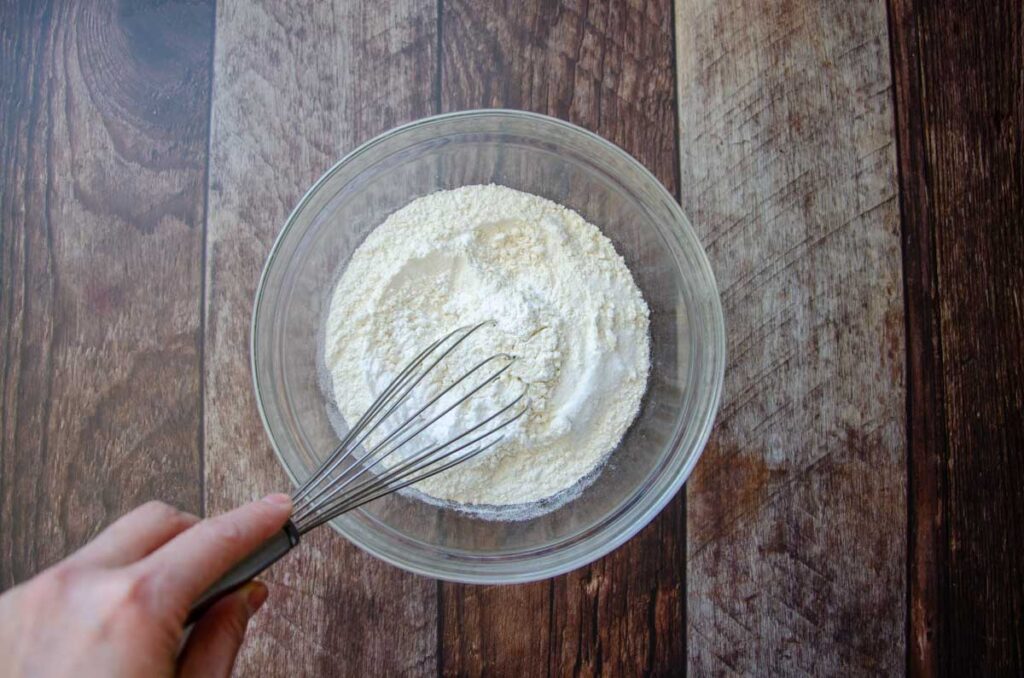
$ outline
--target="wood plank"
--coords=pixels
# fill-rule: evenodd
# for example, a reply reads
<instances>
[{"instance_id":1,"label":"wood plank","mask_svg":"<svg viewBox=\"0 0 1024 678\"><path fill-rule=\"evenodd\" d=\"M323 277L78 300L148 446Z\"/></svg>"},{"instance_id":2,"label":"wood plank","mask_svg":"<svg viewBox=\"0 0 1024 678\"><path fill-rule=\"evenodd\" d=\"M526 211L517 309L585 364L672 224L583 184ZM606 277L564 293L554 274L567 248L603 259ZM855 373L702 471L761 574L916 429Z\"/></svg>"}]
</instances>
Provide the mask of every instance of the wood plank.
<instances>
[{"instance_id":1,"label":"wood plank","mask_svg":"<svg viewBox=\"0 0 1024 678\"><path fill-rule=\"evenodd\" d=\"M903 299L886 8L884 2L716 0L678 0L676 14L679 91L682 202L702 236L718 278L726 319L729 358L723 404L712 442L688 484L688 662L693 674L730 673L840 675L899 672L904 668L906 499Z\"/></svg>"},{"instance_id":2,"label":"wood plank","mask_svg":"<svg viewBox=\"0 0 1024 678\"><path fill-rule=\"evenodd\" d=\"M948 541L946 510L942 504L946 496L944 465L948 456L943 399L944 395L938 307L934 232L927 200L926 141L922 124L923 84L919 76L920 63L918 25L912 3L890 3L890 26L899 160L906 305L909 467L908 472L909 530L908 577L908 668L911 676L948 675L948 620L942 604L942 580L947 569Z\"/></svg>"},{"instance_id":3,"label":"wood plank","mask_svg":"<svg viewBox=\"0 0 1024 678\"><path fill-rule=\"evenodd\" d=\"M134 505L155 497L197 513L200 508L201 364L200 316L208 95L212 48L212 3L142 3L117 8L107 3L5 3L2 11L0 195L0 361L0 588L8 588L69 553Z\"/></svg>"},{"instance_id":4,"label":"wood plank","mask_svg":"<svg viewBox=\"0 0 1024 678\"><path fill-rule=\"evenodd\" d=\"M252 302L264 258L290 210L319 175L356 144L392 126L431 113L436 59L436 4L423 0L395 0L391 2L272 2L268 0L219 3L216 27L206 279L207 304L206 367L207 508L212 512L224 510L269 491L290 486L270 450L253 398L248 349ZM267 574L271 591L266 614L261 614L237 664L241 675L420 675L436 669L437 584L403 572L363 554L328 528L306 536L302 548Z\"/></svg>"},{"instance_id":5,"label":"wood plank","mask_svg":"<svg viewBox=\"0 0 1024 678\"><path fill-rule=\"evenodd\" d=\"M636 156L674 193L677 188L671 4L666 0L638 4L620 1L605 3L490 2L485 0L456 0L442 4L442 109L446 111L480 107L505 107L531 110L570 120L606 137ZM511 675L582 674L635 675L645 672L664 674L680 668L684 660L684 560L683 502L678 497L647 529L613 554L588 567L551 581L512 587L442 585L442 673L449 675Z\"/></svg>"},{"instance_id":6,"label":"wood plank","mask_svg":"<svg viewBox=\"0 0 1024 678\"><path fill-rule=\"evenodd\" d=\"M1024 100L1024 11L1019 2L947 3L942 10L922 1L892 0L891 5L897 109L899 123L910 363L912 543L909 668L916 675L1020 675L1024 670L1024 565L1019 544L1024 543L1024 464L1019 453L1024 446L1024 312L1019 291L1024 288L1024 231Z\"/></svg>"}]
</instances>

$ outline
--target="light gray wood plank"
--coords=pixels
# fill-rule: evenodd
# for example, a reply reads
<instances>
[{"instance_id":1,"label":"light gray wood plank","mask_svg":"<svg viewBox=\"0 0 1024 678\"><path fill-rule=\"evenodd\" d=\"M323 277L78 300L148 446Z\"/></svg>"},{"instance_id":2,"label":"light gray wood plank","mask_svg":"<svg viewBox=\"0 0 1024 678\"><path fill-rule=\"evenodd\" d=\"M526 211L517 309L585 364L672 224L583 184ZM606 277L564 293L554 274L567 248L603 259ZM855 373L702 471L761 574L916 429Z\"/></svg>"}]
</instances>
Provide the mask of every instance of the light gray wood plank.
<instances>
[{"instance_id":1,"label":"light gray wood plank","mask_svg":"<svg viewBox=\"0 0 1024 678\"><path fill-rule=\"evenodd\" d=\"M827 674L897 673L905 664L906 471L903 298L886 10L883 2L716 0L676 0L682 202L706 245L720 285L728 335L729 358L723 404L711 443L688 484L688 659L692 673Z\"/></svg>"}]
</instances>

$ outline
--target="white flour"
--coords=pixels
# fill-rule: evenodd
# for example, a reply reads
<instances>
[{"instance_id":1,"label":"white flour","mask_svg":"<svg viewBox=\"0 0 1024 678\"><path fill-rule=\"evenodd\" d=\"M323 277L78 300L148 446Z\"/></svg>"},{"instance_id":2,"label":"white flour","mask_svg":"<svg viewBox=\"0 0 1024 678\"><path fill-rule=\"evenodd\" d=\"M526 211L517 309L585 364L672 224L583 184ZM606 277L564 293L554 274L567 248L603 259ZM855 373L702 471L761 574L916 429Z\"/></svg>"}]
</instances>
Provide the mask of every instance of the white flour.
<instances>
[{"instance_id":1,"label":"white flour","mask_svg":"<svg viewBox=\"0 0 1024 678\"><path fill-rule=\"evenodd\" d=\"M472 403L425 432L439 442L501 408L527 387L528 413L509 428L499 446L415 486L431 497L477 511L545 501L542 510L549 510L582 488L616 446L637 413L646 385L649 366L649 311L624 262L601 232L573 211L534 195L491 184L438 192L416 200L396 212L370 234L354 254L333 292L325 335L324 359L339 412L350 423L360 416L395 374L418 352L456 327L492 320L442 364L448 370L430 375L437 380L458 375L489 355L503 351L518 357L505 378L473 398Z\"/></svg>"}]
</instances>

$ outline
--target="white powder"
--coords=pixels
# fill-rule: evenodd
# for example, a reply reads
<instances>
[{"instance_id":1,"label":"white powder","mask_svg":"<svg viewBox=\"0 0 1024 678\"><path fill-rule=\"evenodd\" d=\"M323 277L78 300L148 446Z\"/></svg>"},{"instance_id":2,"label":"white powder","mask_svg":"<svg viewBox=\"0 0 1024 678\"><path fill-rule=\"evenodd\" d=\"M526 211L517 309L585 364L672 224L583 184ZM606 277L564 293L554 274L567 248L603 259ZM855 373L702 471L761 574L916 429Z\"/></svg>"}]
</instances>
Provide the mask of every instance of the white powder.
<instances>
[{"instance_id":1,"label":"white powder","mask_svg":"<svg viewBox=\"0 0 1024 678\"><path fill-rule=\"evenodd\" d=\"M543 510L550 510L581 490L616 446L637 413L646 385L649 366L649 310L627 267L608 239L576 212L534 195L491 184L438 192L416 200L391 215L356 251L335 287L326 327L324 357L338 410L348 422L356 421L399 370L425 347L457 327L493 320L443 363L445 370L430 376L438 381L459 375L487 356L501 351L518 357L502 380L474 397L470 404L423 433L438 442L496 411L527 387L528 413L509 428L501 443L477 457L416 485L425 495L478 512L543 501Z\"/></svg>"}]
</instances>

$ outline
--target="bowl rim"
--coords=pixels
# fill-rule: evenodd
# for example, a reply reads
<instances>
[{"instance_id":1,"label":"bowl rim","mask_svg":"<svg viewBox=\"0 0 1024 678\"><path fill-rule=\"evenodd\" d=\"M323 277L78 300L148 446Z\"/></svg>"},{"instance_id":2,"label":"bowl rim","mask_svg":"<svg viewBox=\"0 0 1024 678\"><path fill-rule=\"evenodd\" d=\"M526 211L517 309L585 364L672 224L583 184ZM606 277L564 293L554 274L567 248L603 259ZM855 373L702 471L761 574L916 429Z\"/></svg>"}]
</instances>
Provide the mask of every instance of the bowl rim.
<instances>
[{"instance_id":1,"label":"bowl rim","mask_svg":"<svg viewBox=\"0 0 1024 678\"><path fill-rule=\"evenodd\" d=\"M365 141L339 159L314 182L287 216L267 255L258 282L253 304L249 348L254 393L260 418L276 458L294 486L300 482L286 461L272 430L261 390L257 356L257 326L260 316L260 303L264 296L270 272L287 236L302 212L316 194L337 172L360 156L393 137L416 128L450 120L484 117L508 117L561 127L573 133L582 135L624 161L648 180L662 196L682 234L692 241L696 263L713 293L708 295L710 328L708 336L713 362L705 416L694 442L695 453L686 460L658 497L641 513L632 518L630 524L581 555L535 568L528 572L496 572L488 568L477 572L442 572L394 557L375 548L339 525L339 518L328 523L348 541L369 554L400 569L425 577L461 583L484 584L510 584L544 580L590 564L618 548L650 523L678 493L702 455L714 425L721 401L727 357L725 326L718 285L709 259L701 241L678 201L643 163L614 143L580 126L548 115L514 109L484 108L458 111L427 116L391 128ZM679 450L683 429L675 433L674 447Z\"/></svg>"}]
</instances>

